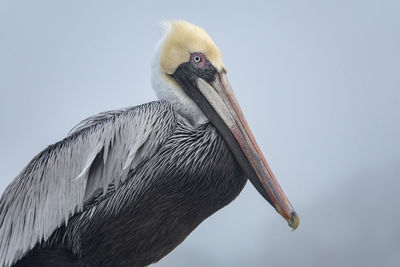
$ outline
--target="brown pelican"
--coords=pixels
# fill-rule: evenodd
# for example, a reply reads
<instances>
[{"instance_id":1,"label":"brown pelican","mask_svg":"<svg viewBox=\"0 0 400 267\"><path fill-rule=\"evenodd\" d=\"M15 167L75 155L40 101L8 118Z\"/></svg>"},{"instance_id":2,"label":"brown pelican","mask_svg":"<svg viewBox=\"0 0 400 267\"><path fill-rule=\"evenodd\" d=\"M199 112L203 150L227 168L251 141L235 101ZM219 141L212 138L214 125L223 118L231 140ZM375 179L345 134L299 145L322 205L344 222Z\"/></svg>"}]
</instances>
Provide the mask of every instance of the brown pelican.
<instances>
[{"instance_id":1,"label":"brown pelican","mask_svg":"<svg viewBox=\"0 0 400 267\"><path fill-rule=\"evenodd\" d=\"M174 21L169 23L165 33L158 46L152 71L153 87L160 100L134 107L101 113L83 121L74 128L66 138L46 148L30 162L5 190L0 201L0 266L145 266L160 260L177 246L206 218L229 203L241 192L248 178L260 193L283 217L294 230L299 222L297 215L277 182L251 132L228 81L219 50L207 33L201 28L183 21Z\"/></svg>"}]
</instances>

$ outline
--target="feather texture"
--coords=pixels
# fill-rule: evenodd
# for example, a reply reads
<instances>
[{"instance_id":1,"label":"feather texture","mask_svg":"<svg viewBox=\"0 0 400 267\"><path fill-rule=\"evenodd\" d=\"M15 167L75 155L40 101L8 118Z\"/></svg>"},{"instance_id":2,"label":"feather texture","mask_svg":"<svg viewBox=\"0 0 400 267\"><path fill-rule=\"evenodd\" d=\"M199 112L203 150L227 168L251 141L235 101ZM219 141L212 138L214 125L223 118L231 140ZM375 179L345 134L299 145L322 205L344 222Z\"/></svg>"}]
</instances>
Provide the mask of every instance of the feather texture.
<instances>
[{"instance_id":1,"label":"feather texture","mask_svg":"<svg viewBox=\"0 0 400 267\"><path fill-rule=\"evenodd\" d=\"M36 245L47 240L52 233L63 224L67 225L70 218L76 213L81 211L85 202L100 188L105 193L110 185L117 187L126 181L129 171L133 170L144 160L151 157L173 132L176 125L176 117L171 105L167 102L161 101L156 101L136 107L102 113L84 120L73 129L67 138L47 148L34 158L6 189L0 200L0 266L10 266Z\"/></svg>"}]
</instances>

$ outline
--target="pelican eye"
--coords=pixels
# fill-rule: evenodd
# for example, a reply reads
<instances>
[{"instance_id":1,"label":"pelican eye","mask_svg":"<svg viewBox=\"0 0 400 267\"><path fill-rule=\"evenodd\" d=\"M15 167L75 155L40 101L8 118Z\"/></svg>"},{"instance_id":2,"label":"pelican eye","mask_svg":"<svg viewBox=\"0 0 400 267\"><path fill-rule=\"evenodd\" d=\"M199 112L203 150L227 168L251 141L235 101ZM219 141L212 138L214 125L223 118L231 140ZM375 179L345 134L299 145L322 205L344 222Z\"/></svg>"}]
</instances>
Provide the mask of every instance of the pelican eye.
<instances>
[{"instance_id":1,"label":"pelican eye","mask_svg":"<svg viewBox=\"0 0 400 267\"><path fill-rule=\"evenodd\" d=\"M204 55L203 54L199 52L196 52L190 55L190 61L194 64L195 64L199 67L203 66L206 60Z\"/></svg>"},{"instance_id":2,"label":"pelican eye","mask_svg":"<svg viewBox=\"0 0 400 267\"><path fill-rule=\"evenodd\" d=\"M193 59L195 63L199 63L201 61L201 57L198 55L197 55L193 57Z\"/></svg>"},{"instance_id":3,"label":"pelican eye","mask_svg":"<svg viewBox=\"0 0 400 267\"><path fill-rule=\"evenodd\" d=\"M192 54L191 53L190 62L193 64L197 67L199 68L203 68L206 67L206 61L207 61L204 55L205 54L203 54L199 52L196 52Z\"/></svg>"}]
</instances>

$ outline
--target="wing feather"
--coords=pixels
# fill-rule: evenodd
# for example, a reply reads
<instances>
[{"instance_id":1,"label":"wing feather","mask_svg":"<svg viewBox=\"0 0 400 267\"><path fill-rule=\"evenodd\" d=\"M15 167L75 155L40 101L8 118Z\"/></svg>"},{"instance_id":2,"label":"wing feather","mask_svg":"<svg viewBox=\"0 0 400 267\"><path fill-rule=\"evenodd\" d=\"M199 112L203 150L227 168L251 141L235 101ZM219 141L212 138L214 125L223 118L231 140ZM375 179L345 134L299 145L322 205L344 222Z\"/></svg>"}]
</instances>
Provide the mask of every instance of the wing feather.
<instances>
[{"instance_id":1,"label":"wing feather","mask_svg":"<svg viewBox=\"0 0 400 267\"><path fill-rule=\"evenodd\" d=\"M0 266L9 266L13 264L37 244L48 239L55 229L64 223L68 224L68 219L77 212L82 210L84 202L99 188L103 188L104 193L112 183L116 187L127 179L128 172L136 167L145 159L151 157L165 140L170 136L176 125L175 115L170 104L163 101L157 101L136 107L103 113L83 121L72 130L67 138L47 148L32 160L7 188L0 199Z\"/></svg>"}]
</instances>

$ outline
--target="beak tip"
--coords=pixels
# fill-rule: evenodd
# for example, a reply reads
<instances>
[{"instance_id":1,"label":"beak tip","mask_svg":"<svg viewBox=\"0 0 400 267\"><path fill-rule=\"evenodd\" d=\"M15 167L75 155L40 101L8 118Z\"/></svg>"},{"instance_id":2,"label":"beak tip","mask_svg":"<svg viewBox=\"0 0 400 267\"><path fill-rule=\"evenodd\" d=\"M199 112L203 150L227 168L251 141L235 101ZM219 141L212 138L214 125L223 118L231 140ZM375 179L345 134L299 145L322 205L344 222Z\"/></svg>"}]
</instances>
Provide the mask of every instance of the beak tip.
<instances>
[{"instance_id":1,"label":"beak tip","mask_svg":"<svg viewBox=\"0 0 400 267\"><path fill-rule=\"evenodd\" d=\"M292 231L296 230L299 224L299 218L296 212L294 211L293 210L290 214L291 218L288 222L289 225L292 229Z\"/></svg>"}]
</instances>

